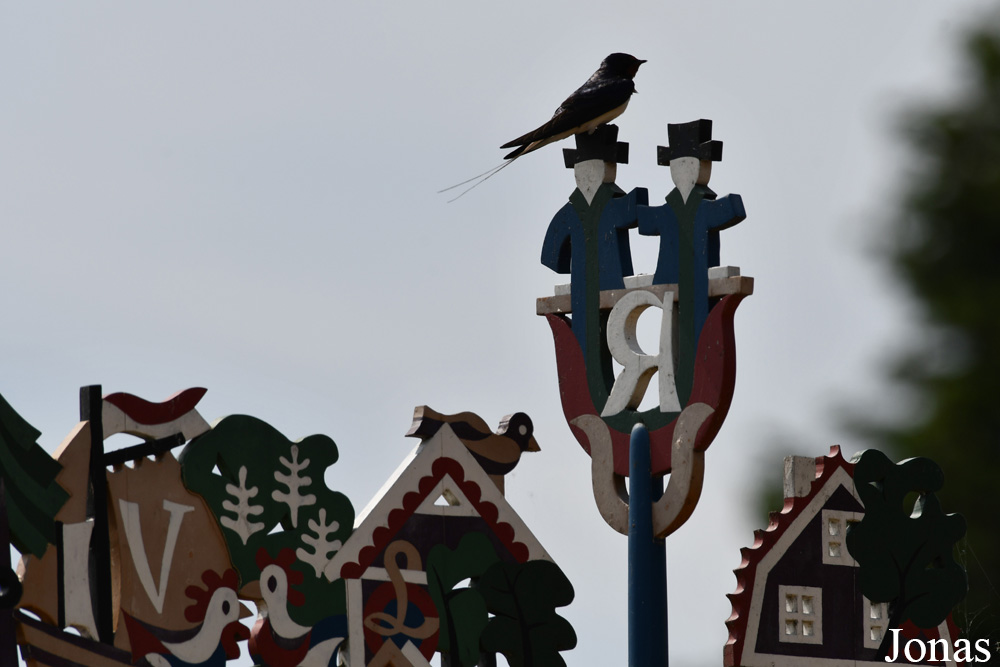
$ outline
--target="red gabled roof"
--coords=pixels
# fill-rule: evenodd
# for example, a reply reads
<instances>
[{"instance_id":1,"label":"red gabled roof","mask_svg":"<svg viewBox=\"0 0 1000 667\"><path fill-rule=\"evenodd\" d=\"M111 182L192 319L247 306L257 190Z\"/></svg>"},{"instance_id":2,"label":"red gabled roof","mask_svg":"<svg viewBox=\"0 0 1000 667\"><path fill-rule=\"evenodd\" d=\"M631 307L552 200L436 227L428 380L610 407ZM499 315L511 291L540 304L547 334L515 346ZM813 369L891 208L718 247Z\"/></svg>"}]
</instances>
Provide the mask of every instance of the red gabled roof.
<instances>
[{"instance_id":1,"label":"red gabled roof","mask_svg":"<svg viewBox=\"0 0 1000 667\"><path fill-rule=\"evenodd\" d=\"M519 563L529 560L529 547L516 539L514 526L499 520L499 511L496 505L482 499L482 490L477 482L466 478L464 469L458 461L448 457L441 457L434 461L431 467L431 474L422 477L417 484L417 489L404 494L402 505L389 512L387 525L379 526L372 531L371 543L360 550L357 558L342 565L339 576L344 579L358 579L371 566L378 554L384 550L399 531L446 475L450 476L490 529Z\"/></svg>"}]
</instances>

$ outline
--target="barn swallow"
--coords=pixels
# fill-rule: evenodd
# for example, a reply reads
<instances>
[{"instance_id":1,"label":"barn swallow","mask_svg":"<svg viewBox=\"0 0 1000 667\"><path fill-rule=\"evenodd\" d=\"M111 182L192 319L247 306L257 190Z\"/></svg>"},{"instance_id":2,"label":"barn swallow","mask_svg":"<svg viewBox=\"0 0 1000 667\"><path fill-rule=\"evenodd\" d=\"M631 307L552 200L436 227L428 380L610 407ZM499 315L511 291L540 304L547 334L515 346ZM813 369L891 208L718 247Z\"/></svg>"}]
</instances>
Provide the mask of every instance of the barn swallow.
<instances>
[{"instance_id":1,"label":"barn swallow","mask_svg":"<svg viewBox=\"0 0 1000 667\"><path fill-rule=\"evenodd\" d=\"M456 197L460 197L507 166L519 157L551 143L582 132L590 132L616 118L624 112L632 94L636 92L633 80L639 68L645 61L623 53L613 53L603 60L598 69L585 83L562 102L551 119L536 129L504 144L500 148L516 148L505 156L502 164L477 176L440 191L444 192L474 181L476 182Z\"/></svg>"},{"instance_id":2,"label":"barn swallow","mask_svg":"<svg viewBox=\"0 0 1000 667\"><path fill-rule=\"evenodd\" d=\"M510 161L548 144L579 133L592 131L598 126L609 122L623 113L632 94L636 92L633 80L641 64L647 62L623 53L613 53L603 60L599 68L585 83L562 102L549 121L532 131L502 145L501 148L517 147L503 158Z\"/></svg>"}]
</instances>

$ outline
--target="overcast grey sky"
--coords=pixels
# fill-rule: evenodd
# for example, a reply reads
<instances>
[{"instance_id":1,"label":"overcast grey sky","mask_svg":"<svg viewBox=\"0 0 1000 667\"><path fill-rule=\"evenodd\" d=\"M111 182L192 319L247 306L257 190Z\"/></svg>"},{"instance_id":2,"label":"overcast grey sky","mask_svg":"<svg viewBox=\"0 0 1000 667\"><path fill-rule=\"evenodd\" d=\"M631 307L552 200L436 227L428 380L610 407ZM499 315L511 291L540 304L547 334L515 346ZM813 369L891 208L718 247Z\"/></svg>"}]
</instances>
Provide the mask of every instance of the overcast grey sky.
<instances>
[{"instance_id":1,"label":"overcast grey sky","mask_svg":"<svg viewBox=\"0 0 1000 667\"><path fill-rule=\"evenodd\" d=\"M838 403L863 400L889 414L900 401L877 383L879 363L910 334L912 309L864 251L877 237L905 172L906 153L892 131L897 113L911 102L943 99L958 89L962 74L956 48L964 27L985 14L986 0L797 3L553 2L224 2L88 3L21 2L0 7L0 312L4 313L0 392L36 428L51 452L77 421L78 387L92 383L158 400L190 385L209 388L199 408L208 420L239 412L263 418L292 439L323 432L337 441L342 456L327 481L362 508L415 442L402 438L417 403L445 412L473 410L492 423L518 409L532 415L542 452L525 458L507 482L508 498L575 585L577 599L564 611L580 637L571 665L623 664L626 647L626 540L602 523L590 494L589 461L562 420L549 327L534 314L534 300L565 281L538 264L545 227L575 186L557 145L529 155L453 204L435 192L500 162L498 145L538 125L614 50L648 60L635 79L639 93L618 123L632 160L618 171L622 188L645 187L658 204L673 186L666 168L656 167L655 147L666 143L666 123L709 118L726 149L710 184L720 194L741 193L749 218L722 236L722 259L756 278L756 290L736 315L739 377L731 414L708 454L705 493L691 521L668 540L671 657L674 665L720 665L739 552L765 524L747 501L761 470L780 468L783 454L820 455L836 441L855 451L831 415ZM632 238L636 271L655 267L656 240ZM802 439L801 450L773 452L768 443L777 431Z\"/></svg>"}]
</instances>

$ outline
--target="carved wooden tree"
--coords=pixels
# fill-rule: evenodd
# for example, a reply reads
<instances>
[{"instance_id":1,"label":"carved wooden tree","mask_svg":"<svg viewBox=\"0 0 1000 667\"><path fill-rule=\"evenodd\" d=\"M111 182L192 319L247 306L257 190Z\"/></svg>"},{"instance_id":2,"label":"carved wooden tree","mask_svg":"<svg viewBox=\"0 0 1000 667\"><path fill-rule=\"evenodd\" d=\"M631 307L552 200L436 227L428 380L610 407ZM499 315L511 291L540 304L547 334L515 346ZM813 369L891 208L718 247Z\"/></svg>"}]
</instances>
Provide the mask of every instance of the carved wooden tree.
<instances>
[{"instance_id":1,"label":"carved wooden tree","mask_svg":"<svg viewBox=\"0 0 1000 667\"><path fill-rule=\"evenodd\" d=\"M428 588L440 615L440 651L448 656L448 664L454 667L471 667L480 661L480 636L489 621L486 601L478 591L470 587L455 587L465 579L478 579L491 565L499 560L491 543L483 533L470 533L465 535L454 550L441 545L432 548L427 560Z\"/></svg>"},{"instance_id":2,"label":"carved wooden tree","mask_svg":"<svg viewBox=\"0 0 1000 667\"><path fill-rule=\"evenodd\" d=\"M9 526L12 544L23 554L30 553L40 558L50 543L54 543L57 538L54 517L69 496L54 480L61 467L36 441L41 434L28 423L0 396L0 476L4 478L6 502L6 519Z\"/></svg>"},{"instance_id":3,"label":"carved wooden tree","mask_svg":"<svg viewBox=\"0 0 1000 667\"><path fill-rule=\"evenodd\" d=\"M519 564L495 563L479 579L476 588L483 597L492 616L481 636L481 646L488 653L502 653L511 667L564 667L566 663L558 652L576 647L576 634L569 622L556 613L556 608L568 605L574 598L573 586L555 563L538 560Z\"/></svg>"},{"instance_id":4,"label":"carved wooden tree","mask_svg":"<svg viewBox=\"0 0 1000 667\"><path fill-rule=\"evenodd\" d=\"M328 436L314 435L293 443L265 422L252 417L236 415L223 419L209 432L193 440L181 454L185 486L205 497L222 528L233 563L240 575L242 587L261 578L262 562L270 563L285 550L299 557L286 563L286 569L300 574L284 574L309 582L302 587L307 593L302 604L290 605L287 610L296 624L307 629L322 620L346 612L342 580L331 582L321 574L331 558L351 534L354 520L353 506L347 497L328 488L323 480L326 469L337 461L339 455L335 444ZM261 548L269 555L261 560Z\"/></svg>"},{"instance_id":5,"label":"carved wooden tree","mask_svg":"<svg viewBox=\"0 0 1000 667\"><path fill-rule=\"evenodd\" d=\"M13 667L17 664L11 613L21 597L21 584L11 566L8 543L12 543L22 554L32 554L39 558L43 556L49 544L57 541L57 529L54 517L69 496L54 479L62 467L36 443L40 433L27 422L0 396L0 553L0 657L0 667Z\"/></svg>"},{"instance_id":6,"label":"carved wooden tree","mask_svg":"<svg viewBox=\"0 0 1000 667\"><path fill-rule=\"evenodd\" d=\"M862 592L871 602L889 602L889 628L899 628L907 619L923 629L939 625L967 594L967 574L952 555L954 546L966 533L965 519L959 514L944 514L934 493L943 487L944 476L939 466L928 458L914 458L895 464L879 451L869 449L856 458L854 478L858 494L865 507L864 519L848 527L846 542L849 552L860 565L859 575ZM886 656L892 637L887 631L879 651L879 657ZM905 501L910 493L919 493L911 513L906 507Z\"/></svg>"}]
</instances>

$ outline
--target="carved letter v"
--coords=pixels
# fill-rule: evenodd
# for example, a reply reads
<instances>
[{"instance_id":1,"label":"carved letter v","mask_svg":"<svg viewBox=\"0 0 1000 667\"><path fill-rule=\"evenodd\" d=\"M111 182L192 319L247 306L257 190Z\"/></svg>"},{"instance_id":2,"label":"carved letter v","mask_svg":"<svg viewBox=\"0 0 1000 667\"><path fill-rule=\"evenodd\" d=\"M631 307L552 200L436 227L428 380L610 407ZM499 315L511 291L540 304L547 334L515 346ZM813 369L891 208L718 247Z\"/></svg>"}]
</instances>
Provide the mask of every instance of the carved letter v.
<instances>
[{"instance_id":1,"label":"carved letter v","mask_svg":"<svg viewBox=\"0 0 1000 667\"><path fill-rule=\"evenodd\" d=\"M182 505L163 499L163 509L171 513L161 563L158 590L154 583L142 536L139 507L137 503L119 499L119 506L123 521L127 541L139 580L158 613L162 613L169 573L180 528L185 513L194 511L194 506Z\"/></svg>"}]
</instances>

